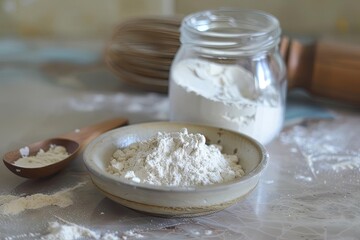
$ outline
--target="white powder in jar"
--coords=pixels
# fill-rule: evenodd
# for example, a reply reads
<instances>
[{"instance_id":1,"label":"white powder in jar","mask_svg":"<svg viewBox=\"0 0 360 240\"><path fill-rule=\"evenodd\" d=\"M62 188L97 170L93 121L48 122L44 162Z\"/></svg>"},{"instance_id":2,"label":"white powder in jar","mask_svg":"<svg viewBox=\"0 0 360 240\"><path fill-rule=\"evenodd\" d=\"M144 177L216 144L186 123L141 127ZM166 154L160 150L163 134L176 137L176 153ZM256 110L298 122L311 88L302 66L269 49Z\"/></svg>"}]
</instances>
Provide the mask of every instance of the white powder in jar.
<instances>
[{"instance_id":1,"label":"white powder in jar","mask_svg":"<svg viewBox=\"0 0 360 240\"><path fill-rule=\"evenodd\" d=\"M197 59L187 59L176 64L171 70L170 99L170 119L176 121L195 122L229 129L249 135L264 144L269 143L281 130L283 124L284 110L279 94L272 86L268 86L260 96L255 89L254 78L251 73L239 66L235 65L228 65L226 66Z\"/></svg>"},{"instance_id":2,"label":"white powder in jar","mask_svg":"<svg viewBox=\"0 0 360 240\"><path fill-rule=\"evenodd\" d=\"M206 145L205 135L199 134L188 133L187 129L183 129L181 132L159 133L155 136L143 142L137 142L132 144L126 148L115 151L106 170L111 174L124 177L138 183L146 183L155 185L178 186L189 186L206 185L225 182L241 177L244 173L242 168L236 155L221 154L221 147L217 145Z\"/></svg>"},{"instance_id":3,"label":"white powder in jar","mask_svg":"<svg viewBox=\"0 0 360 240\"><path fill-rule=\"evenodd\" d=\"M28 147L22 148L19 150L22 157L18 159L18 160L14 162L14 165L21 167L29 168L33 168L42 167L53 164L62 160L68 157L69 155L65 147L61 146L54 145L50 145L50 147L46 152L42 149L40 149L38 153L34 156L28 156L29 152L29 148Z\"/></svg>"}]
</instances>

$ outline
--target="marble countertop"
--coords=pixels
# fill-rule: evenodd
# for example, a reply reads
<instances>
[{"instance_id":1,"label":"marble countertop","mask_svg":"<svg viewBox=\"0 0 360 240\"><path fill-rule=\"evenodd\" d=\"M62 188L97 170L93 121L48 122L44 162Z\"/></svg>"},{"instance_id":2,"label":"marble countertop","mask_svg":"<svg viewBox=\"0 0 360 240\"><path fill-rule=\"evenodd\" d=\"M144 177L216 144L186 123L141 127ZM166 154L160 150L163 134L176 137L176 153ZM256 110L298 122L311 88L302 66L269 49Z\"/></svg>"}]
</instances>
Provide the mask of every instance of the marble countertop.
<instances>
[{"instance_id":1,"label":"marble countertop","mask_svg":"<svg viewBox=\"0 0 360 240\"><path fill-rule=\"evenodd\" d=\"M328 115L304 115L305 119L289 122L277 138L266 146L270 155L269 164L256 189L246 199L223 211L202 217L177 219L154 217L133 211L113 202L102 195L93 185L84 166L81 154L63 171L50 178L39 180L30 180L16 176L7 169L4 164L0 164L0 206L3 197L8 195L23 196L39 193L49 194L84 183L72 192L73 204L67 207L49 206L37 209L27 210L15 215L0 214L0 239L39 239L48 232L48 222L61 220L86 227L100 234L111 233L119 239L300 239L360 239L360 112L353 108L327 104L322 107ZM0 154L42 139L48 138L108 119L121 116L129 118L130 124L150 121L167 120L168 98L166 94L139 91L126 86L109 72L103 64L97 61L101 51L101 44L91 44L59 45L38 43L25 44L21 41L3 40L0 45ZM63 63L77 66L61 68Z\"/></svg>"}]
</instances>

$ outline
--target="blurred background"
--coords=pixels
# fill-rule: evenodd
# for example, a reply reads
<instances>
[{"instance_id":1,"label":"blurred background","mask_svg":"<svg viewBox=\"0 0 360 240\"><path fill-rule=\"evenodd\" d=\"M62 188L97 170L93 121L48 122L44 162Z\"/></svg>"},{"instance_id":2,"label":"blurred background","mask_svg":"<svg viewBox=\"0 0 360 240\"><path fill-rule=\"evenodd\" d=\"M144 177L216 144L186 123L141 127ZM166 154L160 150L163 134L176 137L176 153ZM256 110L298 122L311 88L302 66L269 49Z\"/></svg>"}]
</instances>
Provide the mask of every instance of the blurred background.
<instances>
[{"instance_id":1,"label":"blurred background","mask_svg":"<svg viewBox=\"0 0 360 240\"><path fill-rule=\"evenodd\" d=\"M129 18L147 15L175 15L183 16L196 11L221 7L234 7L258 9L266 11L276 16L280 21L284 32L309 35L332 34L360 34L360 1L354 0L319 0L315 1L309 0L296 1L292 0L274 0L270 1L254 0L180 0L108 0L104 1L90 0L0 0L0 36L36 37L79 38L107 38L111 33L115 25Z\"/></svg>"},{"instance_id":2,"label":"blurred background","mask_svg":"<svg viewBox=\"0 0 360 240\"><path fill-rule=\"evenodd\" d=\"M0 67L15 63L20 66L39 64L40 70L51 78L68 76L87 71L86 80L93 78L95 83L99 78L103 79L116 77L127 84L140 89L166 93L168 88L168 75L172 60L179 46L179 28L181 18L191 13L209 9L228 8L257 9L270 13L279 19L285 37L279 47L287 67L288 88L303 88L316 95L332 99L342 100L360 105L360 13L360 0L300 0L274 0L270 1L254 0L108 0L0 0ZM148 17L160 17L162 23L149 21ZM131 19L142 19L139 23ZM172 19L164 25L166 18ZM131 20L131 26L126 25ZM93 71L99 71L98 76Z\"/></svg>"}]
</instances>

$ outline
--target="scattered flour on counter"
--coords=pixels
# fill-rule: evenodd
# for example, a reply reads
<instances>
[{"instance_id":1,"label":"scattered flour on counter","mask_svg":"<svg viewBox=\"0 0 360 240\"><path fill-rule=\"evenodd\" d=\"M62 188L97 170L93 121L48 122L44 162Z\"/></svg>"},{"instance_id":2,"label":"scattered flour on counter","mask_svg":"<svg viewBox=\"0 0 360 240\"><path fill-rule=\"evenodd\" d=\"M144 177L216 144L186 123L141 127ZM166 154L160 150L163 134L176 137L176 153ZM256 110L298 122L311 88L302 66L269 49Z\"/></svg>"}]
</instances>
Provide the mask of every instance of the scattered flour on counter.
<instances>
[{"instance_id":1,"label":"scattered flour on counter","mask_svg":"<svg viewBox=\"0 0 360 240\"><path fill-rule=\"evenodd\" d=\"M86 182L82 182L71 188L65 189L50 195L46 194L39 193L22 197L11 195L4 195L0 196L0 214L11 215L15 215L29 209L37 209L48 206L57 206L63 208L67 207L73 204L72 197L72 193L71 191L79 187L83 186Z\"/></svg>"},{"instance_id":2,"label":"scattered flour on counter","mask_svg":"<svg viewBox=\"0 0 360 240\"><path fill-rule=\"evenodd\" d=\"M187 129L184 129L180 132L164 133L160 133L146 141L134 143L126 148L115 151L106 170L111 174L121 176L136 182L146 183L156 185L179 186L190 186L214 184L229 181L242 176L244 172L236 155L221 154L221 146L215 145L206 145L205 135L188 133Z\"/></svg>"},{"instance_id":3,"label":"scattered flour on counter","mask_svg":"<svg viewBox=\"0 0 360 240\"><path fill-rule=\"evenodd\" d=\"M0 206L2 206L4 204L12 201L19 198L18 196L10 195L0 195Z\"/></svg>"},{"instance_id":4,"label":"scattered flour on counter","mask_svg":"<svg viewBox=\"0 0 360 240\"><path fill-rule=\"evenodd\" d=\"M73 240L82 238L93 239L100 239L100 235L93 231L89 229L63 220L67 224L62 224L58 222L53 222L49 223L48 234L40 238L43 240Z\"/></svg>"},{"instance_id":5,"label":"scattered flour on counter","mask_svg":"<svg viewBox=\"0 0 360 240\"><path fill-rule=\"evenodd\" d=\"M101 238L101 240L119 240L121 239L118 235L117 231L116 233L105 233Z\"/></svg>"},{"instance_id":6,"label":"scattered flour on counter","mask_svg":"<svg viewBox=\"0 0 360 240\"><path fill-rule=\"evenodd\" d=\"M126 240L127 239L129 238L127 237L136 238L143 238L144 236L139 233L138 233L134 230L127 230L129 231L125 231L122 236L122 239Z\"/></svg>"},{"instance_id":7,"label":"scattered flour on counter","mask_svg":"<svg viewBox=\"0 0 360 240\"><path fill-rule=\"evenodd\" d=\"M144 236L138 233L134 230L125 231L120 237L118 232L108 232L102 234L85 227L72 223L61 218L57 217L61 221L50 222L47 230L47 234L39 239L44 240L69 240L84 239L107 240L124 240L129 238L134 239L143 238Z\"/></svg>"},{"instance_id":8,"label":"scattered flour on counter","mask_svg":"<svg viewBox=\"0 0 360 240\"><path fill-rule=\"evenodd\" d=\"M4 240L8 240L25 239L36 239L34 238L38 239L38 237L42 234L38 233L25 233L17 235L16 235L5 237Z\"/></svg>"},{"instance_id":9,"label":"scattered flour on counter","mask_svg":"<svg viewBox=\"0 0 360 240\"><path fill-rule=\"evenodd\" d=\"M35 156L28 156L29 154L29 149L30 148L26 147L20 149L20 153L23 157L14 162L14 165L21 167L30 168L34 168L46 166L60 161L64 159L69 156L69 154L66 149L65 147L61 146L54 145L50 145L50 148L46 151L45 152L42 148Z\"/></svg>"}]
</instances>

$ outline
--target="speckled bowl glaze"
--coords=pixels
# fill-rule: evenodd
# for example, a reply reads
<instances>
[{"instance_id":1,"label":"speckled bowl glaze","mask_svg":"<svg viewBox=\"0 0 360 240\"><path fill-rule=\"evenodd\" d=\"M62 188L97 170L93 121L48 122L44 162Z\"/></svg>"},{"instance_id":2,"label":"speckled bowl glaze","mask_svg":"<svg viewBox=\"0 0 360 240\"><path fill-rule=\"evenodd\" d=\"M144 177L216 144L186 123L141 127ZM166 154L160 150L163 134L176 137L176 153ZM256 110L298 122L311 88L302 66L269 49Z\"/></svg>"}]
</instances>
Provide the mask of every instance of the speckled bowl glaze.
<instances>
[{"instance_id":1,"label":"speckled bowl glaze","mask_svg":"<svg viewBox=\"0 0 360 240\"><path fill-rule=\"evenodd\" d=\"M231 131L213 127L197 125L185 123L163 122L153 122L127 126L110 131L101 135L92 141L86 148L84 154L84 161L94 184L103 194L114 201L132 209L151 214L160 216L173 217L193 217L208 214L222 210L236 203L247 196L256 186L263 171L267 163L268 155L264 147L257 141L245 135ZM189 187L158 186L141 183L136 183L130 180L106 172L106 168L115 150L119 148L123 148L135 142L143 141L153 136L159 132L178 132L183 128L187 128L190 133L200 133L205 135L208 144L219 144L223 146L223 153L236 154L239 158L245 172L244 176L235 180L219 184Z\"/></svg>"}]
</instances>

